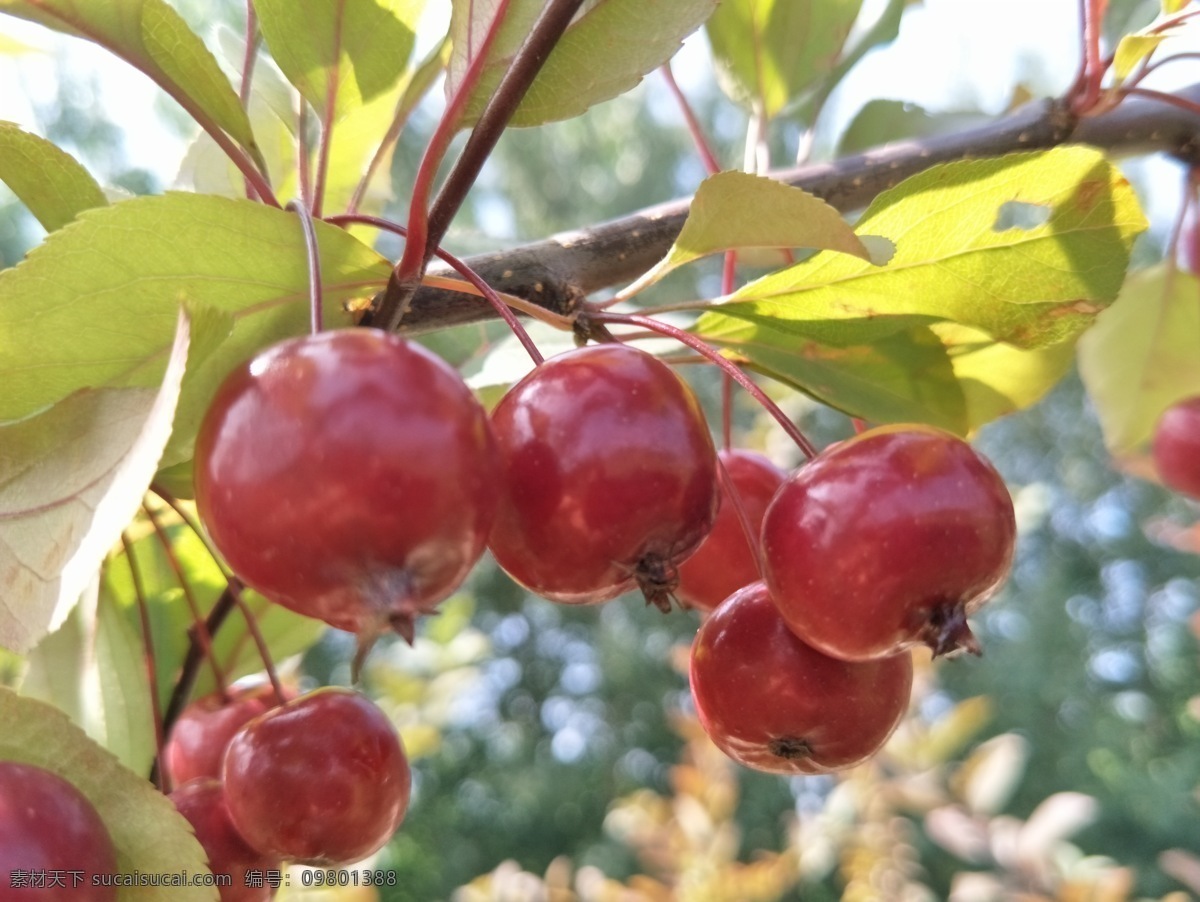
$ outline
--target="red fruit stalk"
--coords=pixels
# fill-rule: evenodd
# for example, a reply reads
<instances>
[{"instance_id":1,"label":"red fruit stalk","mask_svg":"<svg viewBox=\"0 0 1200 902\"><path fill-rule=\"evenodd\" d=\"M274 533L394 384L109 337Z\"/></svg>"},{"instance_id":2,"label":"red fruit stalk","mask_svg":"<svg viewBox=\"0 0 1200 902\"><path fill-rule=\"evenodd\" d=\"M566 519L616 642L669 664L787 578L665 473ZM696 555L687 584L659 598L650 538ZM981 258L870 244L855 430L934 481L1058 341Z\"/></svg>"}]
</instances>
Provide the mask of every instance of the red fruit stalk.
<instances>
[{"instance_id":1,"label":"red fruit stalk","mask_svg":"<svg viewBox=\"0 0 1200 902\"><path fill-rule=\"evenodd\" d=\"M751 546L733 500L722 487L719 511L711 531L696 551L680 565L677 595L687 606L706 611L711 610L735 591L762 578L757 547L758 535L767 506L785 479L785 474L761 454L745 450L721 450L718 455L732 483L743 512L754 534L755 548Z\"/></svg>"},{"instance_id":2,"label":"red fruit stalk","mask_svg":"<svg viewBox=\"0 0 1200 902\"><path fill-rule=\"evenodd\" d=\"M715 744L732 759L757 770L786 774L820 774L852 767L876 753L895 729L908 705L912 680L912 661L908 652L867 662L848 662L829 657L798 639L783 621L764 583L758 582L745 587L720 604L703 623L693 643L690 667L691 690L701 724Z\"/></svg>"}]
</instances>

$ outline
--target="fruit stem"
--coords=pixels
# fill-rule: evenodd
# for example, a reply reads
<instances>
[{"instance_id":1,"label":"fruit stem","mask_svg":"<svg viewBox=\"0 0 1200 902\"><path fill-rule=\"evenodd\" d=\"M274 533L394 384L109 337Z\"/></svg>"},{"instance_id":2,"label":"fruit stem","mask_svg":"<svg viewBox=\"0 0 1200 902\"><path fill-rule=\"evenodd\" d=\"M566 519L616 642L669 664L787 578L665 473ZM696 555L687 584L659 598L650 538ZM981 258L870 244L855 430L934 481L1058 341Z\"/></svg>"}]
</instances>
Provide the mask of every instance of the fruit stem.
<instances>
[{"instance_id":1,"label":"fruit stem","mask_svg":"<svg viewBox=\"0 0 1200 902\"><path fill-rule=\"evenodd\" d=\"M718 474L724 496L722 503L728 500L732 505L745 538L752 552L759 580L764 578L764 569L761 552L761 542L745 509L733 480L722 460L717 456Z\"/></svg>"},{"instance_id":2,"label":"fruit stem","mask_svg":"<svg viewBox=\"0 0 1200 902\"><path fill-rule=\"evenodd\" d=\"M279 704L284 704L287 700L284 693L284 689L268 647L258 625L256 617L242 597L243 584L236 577L228 580L227 586L235 603L244 619L260 657Z\"/></svg>"},{"instance_id":3,"label":"fruit stem","mask_svg":"<svg viewBox=\"0 0 1200 902\"><path fill-rule=\"evenodd\" d=\"M307 103L302 97L300 103L297 130L297 157L298 179L302 201L305 207L311 209L312 203L312 180L307 133L308 129L308 108Z\"/></svg>"},{"instance_id":4,"label":"fruit stem","mask_svg":"<svg viewBox=\"0 0 1200 902\"><path fill-rule=\"evenodd\" d=\"M136 562L133 547L126 532L122 531L120 539L129 567L133 588L138 610L145 654L148 682L155 733L156 751L156 759L161 757L165 744L165 737L157 674L153 637L150 625L146 596L140 570ZM168 794L171 790L169 776L164 773L157 773L155 784L160 791Z\"/></svg>"},{"instance_id":5,"label":"fruit stem","mask_svg":"<svg viewBox=\"0 0 1200 902\"><path fill-rule=\"evenodd\" d=\"M536 365L542 363L544 358L513 311L493 288L462 260L441 248L435 248L435 254L449 265L480 292L521 343ZM330 217L325 221L340 226L355 223L369 225L404 236L408 233L405 227L384 218L360 214L344 214Z\"/></svg>"},{"instance_id":6,"label":"fruit stem","mask_svg":"<svg viewBox=\"0 0 1200 902\"><path fill-rule=\"evenodd\" d=\"M149 505L143 503L142 508L149 520L162 546L170 568L178 581L182 590L194 623L194 628L197 632L205 658L209 661L214 677L214 681L223 700L228 700L229 696L225 679L212 648L211 637L204 624L204 619L192 588L174 550L172 543L157 515Z\"/></svg>"},{"instance_id":7,"label":"fruit stem","mask_svg":"<svg viewBox=\"0 0 1200 902\"><path fill-rule=\"evenodd\" d=\"M744 388L774 418L807 458L811 459L817 455L816 448L766 394L735 364L697 336L652 318L635 314L622 314L599 310L587 314L589 318L604 323L638 326L674 338L694 350L719 367L731 378Z\"/></svg>"},{"instance_id":8,"label":"fruit stem","mask_svg":"<svg viewBox=\"0 0 1200 902\"><path fill-rule=\"evenodd\" d=\"M180 669L180 674L163 715L163 733L165 738L169 738L172 729L187 703L199 674L199 670L205 658L201 641L198 636L198 629L194 626L189 632L189 646ZM214 604L203 626L205 635L214 636L235 607L232 590L227 586ZM151 771L151 781L157 782L161 763L161 755L156 758Z\"/></svg>"},{"instance_id":9,"label":"fruit stem","mask_svg":"<svg viewBox=\"0 0 1200 902\"><path fill-rule=\"evenodd\" d=\"M312 334L319 334L323 329L323 288L320 255L311 213L302 203L293 200L288 202L286 209L297 214L300 220L304 234L308 267L310 314L310 327Z\"/></svg>"},{"instance_id":10,"label":"fruit stem","mask_svg":"<svg viewBox=\"0 0 1200 902\"><path fill-rule=\"evenodd\" d=\"M721 167L709 144L699 121L674 77L669 61L660 66L660 71L684 118L690 135L707 173L711 175L721 172Z\"/></svg>"}]
</instances>

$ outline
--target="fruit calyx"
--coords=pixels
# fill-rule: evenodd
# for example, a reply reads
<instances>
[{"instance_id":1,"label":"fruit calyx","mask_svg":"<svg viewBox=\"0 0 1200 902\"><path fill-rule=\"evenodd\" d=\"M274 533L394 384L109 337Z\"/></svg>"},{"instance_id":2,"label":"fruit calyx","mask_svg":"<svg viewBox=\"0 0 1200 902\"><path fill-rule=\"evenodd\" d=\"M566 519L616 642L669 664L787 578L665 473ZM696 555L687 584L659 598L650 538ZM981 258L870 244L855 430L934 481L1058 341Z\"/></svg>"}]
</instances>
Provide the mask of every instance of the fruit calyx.
<instances>
[{"instance_id":1,"label":"fruit calyx","mask_svg":"<svg viewBox=\"0 0 1200 902\"><path fill-rule=\"evenodd\" d=\"M917 638L930 648L934 657L949 657L961 652L965 652L978 657L982 656L982 649L978 640L974 635L968 623L965 602L959 601L934 605L918 628Z\"/></svg>"},{"instance_id":2,"label":"fruit calyx","mask_svg":"<svg viewBox=\"0 0 1200 902\"><path fill-rule=\"evenodd\" d=\"M809 743L800 737L792 736L785 736L772 739L768 743L768 749L770 753L780 758L791 761L806 759L813 757L813 750Z\"/></svg>"}]
</instances>

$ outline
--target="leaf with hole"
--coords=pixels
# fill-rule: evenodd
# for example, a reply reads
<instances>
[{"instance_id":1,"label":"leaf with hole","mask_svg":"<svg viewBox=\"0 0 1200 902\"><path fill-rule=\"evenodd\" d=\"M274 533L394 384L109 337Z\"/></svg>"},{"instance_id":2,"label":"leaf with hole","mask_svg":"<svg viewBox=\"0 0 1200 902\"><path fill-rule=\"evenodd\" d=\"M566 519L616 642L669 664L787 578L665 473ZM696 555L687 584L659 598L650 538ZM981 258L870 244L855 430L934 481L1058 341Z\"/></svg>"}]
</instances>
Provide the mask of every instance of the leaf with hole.
<instances>
[{"instance_id":1,"label":"leaf with hole","mask_svg":"<svg viewBox=\"0 0 1200 902\"><path fill-rule=\"evenodd\" d=\"M750 282L701 318L700 332L713 331L717 319L728 316L756 322L806 338L839 345L866 344L916 325L945 321L965 325L1020 348L1042 347L1076 338L1115 297L1123 280L1133 239L1147 224L1130 185L1099 151L1081 146L1065 146L1053 150L944 164L912 177L876 198L857 225L858 232L882 235L895 243L896 254L883 269L845 254L820 253L810 260Z\"/></svg>"}]
</instances>

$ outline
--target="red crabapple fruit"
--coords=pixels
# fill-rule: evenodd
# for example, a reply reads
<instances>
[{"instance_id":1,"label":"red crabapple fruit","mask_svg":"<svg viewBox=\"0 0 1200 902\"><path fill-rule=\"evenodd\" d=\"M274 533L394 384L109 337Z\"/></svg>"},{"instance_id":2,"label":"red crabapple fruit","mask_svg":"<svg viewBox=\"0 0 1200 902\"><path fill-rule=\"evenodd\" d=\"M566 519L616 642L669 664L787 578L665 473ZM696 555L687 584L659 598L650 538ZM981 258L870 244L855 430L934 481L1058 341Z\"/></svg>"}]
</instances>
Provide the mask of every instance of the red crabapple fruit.
<instances>
[{"instance_id":1,"label":"red crabapple fruit","mask_svg":"<svg viewBox=\"0 0 1200 902\"><path fill-rule=\"evenodd\" d=\"M782 774L819 774L845 769L864 761L878 751L897 726L909 703L913 671L911 655L906 652L869 661L849 662L829 657L801 641L785 624L763 581L743 588L717 606L700 627L691 650L690 687L702 726L717 746L731 758L753 769Z\"/></svg>"},{"instance_id":2,"label":"red crabapple fruit","mask_svg":"<svg viewBox=\"0 0 1200 902\"><path fill-rule=\"evenodd\" d=\"M392 837L408 810L412 775L396 728L378 707L361 695L342 688L326 687L295 699L252 720L232 739L225 757L223 773L226 801L232 822L250 846L265 853L306 864L335 865L356 862L374 853Z\"/></svg>"},{"instance_id":3,"label":"red crabapple fruit","mask_svg":"<svg viewBox=\"0 0 1200 902\"><path fill-rule=\"evenodd\" d=\"M638 586L649 601L668 611L677 579L677 564L691 554L711 529L717 509L716 454L702 410L690 389L668 366L647 353L619 344L601 344L572 350L545 361L510 389L491 414L502 466L500 507L488 543L501 568L527 589L556 601L577 604L601 602Z\"/></svg>"},{"instance_id":4,"label":"red crabapple fruit","mask_svg":"<svg viewBox=\"0 0 1200 902\"><path fill-rule=\"evenodd\" d=\"M888 656L917 644L927 644L937 656L963 649L979 652L965 618L992 596L1010 572L1016 532L1012 500L998 472L967 443L944 431L924 426L891 426L872 429L835 446L800 468L781 488L765 514L762 536L766 583L783 617L797 636L824 653L851 661Z\"/></svg>"},{"instance_id":5,"label":"red crabapple fruit","mask_svg":"<svg viewBox=\"0 0 1200 902\"><path fill-rule=\"evenodd\" d=\"M200 778L177 787L169 796L176 808L192 825L196 838L205 851L209 867L214 875L228 876L228 883L219 887L220 902L267 902L274 896L274 889L265 881L255 887L247 884L247 871L280 871L283 862L277 857L259 852L250 847L233 826L228 813L222 784L218 779Z\"/></svg>"},{"instance_id":6,"label":"red crabapple fruit","mask_svg":"<svg viewBox=\"0 0 1200 902\"><path fill-rule=\"evenodd\" d=\"M2 760L0 764L0 898L39 902L113 902L117 897L117 888L112 885L101 885L92 880L93 875L113 876L117 873L115 849L107 828L90 800L67 780L41 767ZM66 879L46 886L25 888L13 883L17 872L46 874L60 871ZM82 875L77 886L72 874Z\"/></svg>"},{"instance_id":7,"label":"red crabapple fruit","mask_svg":"<svg viewBox=\"0 0 1200 902\"><path fill-rule=\"evenodd\" d=\"M1168 408L1160 417L1157 423L1153 440L1152 451L1157 471L1164 484L1175 491L1200 501L1200 395L1177 402Z\"/></svg>"},{"instance_id":8,"label":"red crabapple fruit","mask_svg":"<svg viewBox=\"0 0 1200 902\"><path fill-rule=\"evenodd\" d=\"M460 585L483 550L495 510L497 473L494 443L485 412L453 368L416 343L375 329L357 328L302 337L279 343L232 372L216 394L199 430L194 459L197 508L213 540L239 578L275 602L343 629L370 635L389 625L410 639L415 616L429 612Z\"/></svg>"}]
</instances>

